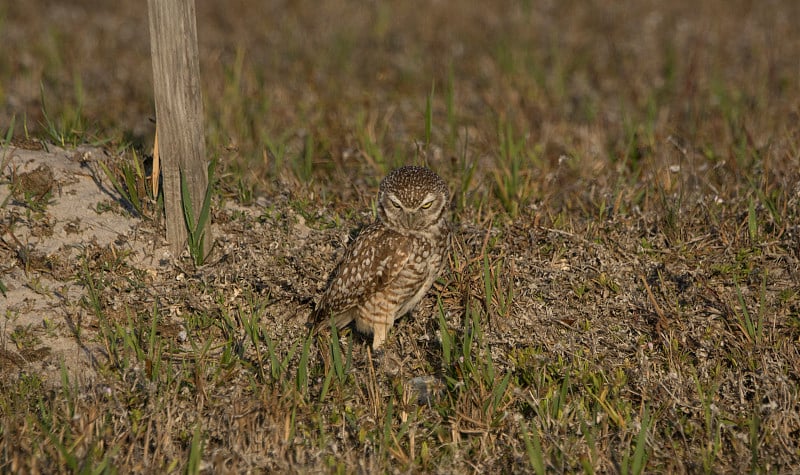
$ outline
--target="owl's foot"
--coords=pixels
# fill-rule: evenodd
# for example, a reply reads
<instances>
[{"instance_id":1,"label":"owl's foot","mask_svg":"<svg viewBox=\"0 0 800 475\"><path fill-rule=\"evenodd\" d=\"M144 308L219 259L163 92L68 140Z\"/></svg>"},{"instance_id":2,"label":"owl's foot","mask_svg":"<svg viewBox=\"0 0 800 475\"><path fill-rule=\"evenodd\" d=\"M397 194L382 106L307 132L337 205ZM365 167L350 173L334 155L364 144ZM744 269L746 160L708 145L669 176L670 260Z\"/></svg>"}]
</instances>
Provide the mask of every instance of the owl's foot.
<instances>
[{"instance_id":1,"label":"owl's foot","mask_svg":"<svg viewBox=\"0 0 800 475\"><path fill-rule=\"evenodd\" d=\"M381 325L376 325L373 330L373 336L372 347L373 351L376 351L382 346L386 339L388 331L388 327Z\"/></svg>"}]
</instances>

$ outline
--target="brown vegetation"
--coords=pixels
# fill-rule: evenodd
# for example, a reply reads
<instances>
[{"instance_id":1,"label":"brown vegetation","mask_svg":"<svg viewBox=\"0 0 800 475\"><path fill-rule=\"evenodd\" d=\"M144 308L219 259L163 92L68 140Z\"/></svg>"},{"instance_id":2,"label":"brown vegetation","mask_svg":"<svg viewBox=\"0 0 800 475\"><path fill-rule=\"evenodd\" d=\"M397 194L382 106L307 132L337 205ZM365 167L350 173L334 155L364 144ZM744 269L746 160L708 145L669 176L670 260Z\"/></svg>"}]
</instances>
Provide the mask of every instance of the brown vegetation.
<instances>
[{"instance_id":1,"label":"brown vegetation","mask_svg":"<svg viewBox=\"0 0 800 475\"><path fill-rule=\"evenodd\" d=\"M146 181L145 161L154 128L146 12L134 2L12 2L0 7L0 123L4 128L0 205L0 289L40 296L12 305L1 294L0 467L5 471L270 472L776 472L800 472L800 171L800 2L785 0L762 5L744 1L670 2L355 2L328 0L320 2L198 2L198 23L209 151L221 162L213 209L215 246L206 264L195 269L189 256L164 257L161 218ZM383 355L371 355L367 341L352 332L308 338L305 318L349 236L369 220L377 182L395 165L425 162L450 183L458 242L448 269L414 313L393 326ZM19 160L40 137L51 152L73 158L75 145L102 142L103 149L78 158L79 170L102 190L92 213L125 218L123 231L93 241L83 222L55 212L72 180L58 171L43 182L34 159L24 170ZM85 237L66 262L37 247L60 235ZM87 369L76 371L54 343L66 341L85 352Z\"/></svg>"}]
</instances>

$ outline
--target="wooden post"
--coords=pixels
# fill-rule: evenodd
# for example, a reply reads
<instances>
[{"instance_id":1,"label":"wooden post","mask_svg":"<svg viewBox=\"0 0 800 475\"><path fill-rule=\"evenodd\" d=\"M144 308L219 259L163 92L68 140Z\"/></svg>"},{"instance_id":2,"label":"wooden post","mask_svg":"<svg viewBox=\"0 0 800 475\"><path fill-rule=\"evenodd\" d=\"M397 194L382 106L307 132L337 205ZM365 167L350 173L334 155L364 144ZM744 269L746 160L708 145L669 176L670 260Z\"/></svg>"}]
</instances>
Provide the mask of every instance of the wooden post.
<instances>
[{"instance_id":1,"label":"wooden post","mask_svg":"<svg viewBox=\"0 0 800 475\"><path fill-rule=\"evenodd\" d=\"M181 196L181 172L185 178L191 201L191 207L197 224L208 184L207 160L205 154L203 115L194 0L148 0L148 6L156 117L162 173L167 236L173 255L178 256L184 248L188 237ZM212 241L210 225L206 224L203 255L208 255Z\"/></svg>"}]
</instances>

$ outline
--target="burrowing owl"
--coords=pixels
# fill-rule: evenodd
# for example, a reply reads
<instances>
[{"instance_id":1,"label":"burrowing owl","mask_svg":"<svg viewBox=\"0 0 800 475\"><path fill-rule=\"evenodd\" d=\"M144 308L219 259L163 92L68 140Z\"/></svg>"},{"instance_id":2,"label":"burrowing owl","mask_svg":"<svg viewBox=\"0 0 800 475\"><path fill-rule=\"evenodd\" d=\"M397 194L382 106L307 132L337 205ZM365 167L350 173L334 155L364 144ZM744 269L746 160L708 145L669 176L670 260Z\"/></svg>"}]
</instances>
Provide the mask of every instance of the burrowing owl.
<instances>
[{"instance_id":1,"label":"burrowing owl","mask_svg":"<svg viewBox=\"0 0 800 475\"><path fill-rule=\"evenodd\" d=\"M354 321L358 330L367 334L373 334L373 349L379 348L386 338L388 330L396 319L411 311L430 288L435 278L442 268L449 241L449 228L446 217L450 194L445 182L430 169L414 166L404 166L389 173L380 184L377 200L377 219L362 231L346 251L335 271L329 286L322 296L312 317L318 328L329 325L331 317L339 329Z\"/></svg>"}]
</instances>

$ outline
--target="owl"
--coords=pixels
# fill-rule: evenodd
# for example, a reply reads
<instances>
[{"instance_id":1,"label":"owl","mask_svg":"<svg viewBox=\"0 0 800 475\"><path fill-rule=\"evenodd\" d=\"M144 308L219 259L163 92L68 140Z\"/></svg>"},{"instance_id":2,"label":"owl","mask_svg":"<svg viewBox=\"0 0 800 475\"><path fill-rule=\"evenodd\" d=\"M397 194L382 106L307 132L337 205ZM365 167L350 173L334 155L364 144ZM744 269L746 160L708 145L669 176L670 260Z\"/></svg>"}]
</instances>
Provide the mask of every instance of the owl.
<instances>
[{"instance_id":1,"label":"owl","mask_svg":"<svg viewBox=\"0 0 800 475\"><path fill-rule=\"evenodd\" d=\"M424 296L441 270L448 248L450 230L447 218L449 193L446 183L430 169L416 166L404 166L390 172L380 183L377 199L377 218L361 232L346 250L311 318L317 330L330 325L331 320L339 329L354 321L357 331L373 335L372 348L377 349L383 344L394 321L411 311Z\"/></svg>"}]
</instances>

